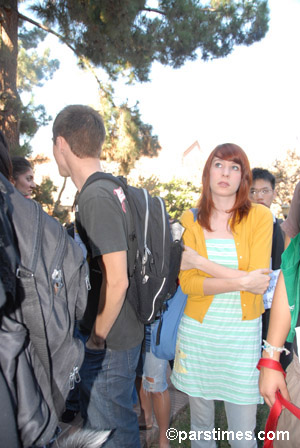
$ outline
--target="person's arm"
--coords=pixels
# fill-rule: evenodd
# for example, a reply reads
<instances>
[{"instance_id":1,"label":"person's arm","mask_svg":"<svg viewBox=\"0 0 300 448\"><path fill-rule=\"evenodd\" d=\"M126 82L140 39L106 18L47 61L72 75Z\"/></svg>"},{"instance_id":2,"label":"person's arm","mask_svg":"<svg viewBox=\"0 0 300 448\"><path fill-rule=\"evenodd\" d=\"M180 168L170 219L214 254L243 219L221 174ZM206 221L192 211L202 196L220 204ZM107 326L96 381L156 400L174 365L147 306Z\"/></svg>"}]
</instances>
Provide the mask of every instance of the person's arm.
<instances>
[{"instance_id":1,"label":"person's arm","mask_svg":"<svg viewBox=\"0 0 300 448\"><path fill-rule=\"evenodd\" d=\"M270 320L267 337L267 342L274 347L283 347L290 329L291 321L291 316L289 308L287 294L283 274L280 273L276 287L271 309ZM290 400L284 376L281 372L265 367L261 367L259 382L260 392L270 408L275 403L275 392L279 389L284 399ZM274 351L271 359L279 362L280 352ZM270 353L263 350L263 358L271 358Z\"/></svg>"},{"instance_id":2,"label":"person's arm","mask_svg":"<svg viewBox=\"0 0 300 448\"><path fill-rule=\"evenodd\" d=\"M269 277L265 275L271 272L269 269L260 269L249 272L238 269L234 269L223 266L211 261L200 255L194 250L186 245L182 257L181 270L197 269L211 275L213 279L206 278L205 283L205 295L208 295L234 291L248 291L257 294L263 294L267 288L269 283Z\"/></svg>"},{"instance_id":3,"label":"person's arm","mask_svg":"<svg viewBox=\"0 0 300 448\"><path fill-rule=\"evenodd\" d=\"M90 349L103 349L105 346L105 340L120 312L124 302L128 286L127 263L127 255L126 251L121 251L103 255L99 260L102 273L102 283L100 293L98 312L94 326L90 337L86 345Z\"/></svg>"},{"instance_id":4,"label":"person's arm","mask_svg":"<svg viewBox=\"0 0 300 448\"><path fill-rule=\"evenodd\" d=\"M291 241L291 238L286 234L285 233L284 246L284 250L288 247Z\"/></svg>"},{"instance_id":5,"label":"person's arm","mask_svg":"<svg viewBox=\"0 0 300 448\"><path fill-rule=\"evenodd\" d=\"M246 291L250 292L254 294L264 294L269 286L270 278L267 274L270 273L270 269L259 269L248 273L242 277L230 278L205 278L203 285L203 289L204 295L212 295L229 292L236 291Z\"/></svg>"},{"instance_id":6,"label":"person's arm","mask_svg":"<svg viewBox=\"0 0 300 448\"><path fill-rule=\"evenodd\" d=\"M285 240L285 248L287 248L290 242L290 239L295 237L300 231L300 212L299 214L300 206L300 183L299 181L295 188L293 196L288 214L287 219L281 223L281 227L284 232L286 237Z\"/></svg>"},{"instance_id":7,"label":"person's arm","mask_svg":"<svg viewBox=\"0 0 300 448\"><path fill-rule=\"evenodd\" d=\"M245 271L229 268L218 264L214 262L209 260L203 256L202 256L189 246L185 245L184 248L180 269L182 270L197 269L206 273L213 277L230 278L237 278L245 276Z\"/></svg>"}]
</instances>

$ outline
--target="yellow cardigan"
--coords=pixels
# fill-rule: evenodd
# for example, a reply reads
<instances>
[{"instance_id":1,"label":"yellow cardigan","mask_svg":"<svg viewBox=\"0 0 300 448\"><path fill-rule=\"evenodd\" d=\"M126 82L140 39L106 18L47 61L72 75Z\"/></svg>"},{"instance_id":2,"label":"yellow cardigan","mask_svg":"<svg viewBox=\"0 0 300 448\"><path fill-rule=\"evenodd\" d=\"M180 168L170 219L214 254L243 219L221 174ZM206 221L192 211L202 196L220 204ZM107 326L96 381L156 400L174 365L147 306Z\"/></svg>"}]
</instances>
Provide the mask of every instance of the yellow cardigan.
<instances>
[{"instance_id":1,"label":"yellow cardigan","mask_svg":"<svg viewBox=\"0 0 300 448\"><path fill-rule=\"evenodd\" d=\"M270 210L265 206L258 204L252 204L249 215L236 225L233 233L238 259L238 269L249 272L261 268L270 268L270 263L273 226L273 216ZM212 276L202 271L195 269L180 271L179 279L181 287L184 293L188 295L187 303L184 311L187 316L202 322L213 300L213 295L205 296L203 292L203 283L205 278ZM183 236L184 244L195 250L201 255L208 258L203 229L194 218L193 212L189 210L184 213L181 220L185 230ZM242 320L250 320L259 317L264 311L262 295L256 295L246 291L240 291L241 298L242 316Z\"/></svg>"}]
</instances>

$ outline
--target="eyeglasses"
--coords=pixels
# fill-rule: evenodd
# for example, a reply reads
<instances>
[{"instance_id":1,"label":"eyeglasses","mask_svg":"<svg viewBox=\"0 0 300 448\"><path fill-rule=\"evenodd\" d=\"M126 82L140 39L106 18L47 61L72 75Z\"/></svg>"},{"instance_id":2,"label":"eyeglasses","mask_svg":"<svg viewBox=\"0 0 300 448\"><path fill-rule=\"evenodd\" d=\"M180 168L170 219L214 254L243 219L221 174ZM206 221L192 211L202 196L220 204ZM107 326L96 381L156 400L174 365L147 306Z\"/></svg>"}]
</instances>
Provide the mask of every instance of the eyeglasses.
<instances>
[{"instance_id":1,"label":"eyeglasses","mask_svg":"<svg viewBox=\"0 0 300 448\"><path fill-rule=\"evenodd\" d=\"M250 195L254 197L258 196L260 193L263 197L264 196L268 194L271 192L275 191L271 189L263 188L265 189L254 190L256 189L250 190Z\"/></svg>"}]
</instances>

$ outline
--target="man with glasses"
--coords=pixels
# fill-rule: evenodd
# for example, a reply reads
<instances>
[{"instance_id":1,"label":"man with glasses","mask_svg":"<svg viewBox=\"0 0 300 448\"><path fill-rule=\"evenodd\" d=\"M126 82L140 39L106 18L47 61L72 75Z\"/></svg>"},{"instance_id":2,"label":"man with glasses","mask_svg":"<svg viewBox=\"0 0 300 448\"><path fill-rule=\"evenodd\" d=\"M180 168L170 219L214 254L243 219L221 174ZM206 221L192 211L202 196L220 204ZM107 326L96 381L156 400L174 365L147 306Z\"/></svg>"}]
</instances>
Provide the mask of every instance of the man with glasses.
<instances>
[{"instance_id":1,"label":"man with glasses","mask_svg":"<svg viewBox=\"0 0 300 448\"><path fill-rule=\"evenodd\" d=\"M273 214L273 235L271 259L271 268L273 271L268 289L264 296L264 300L265 312L262 316L262 339L266 341L270 315L270 310L276 285L280 270L281 258L282 253L284 250L284 236L280 226L283 220L276 218ZM267 170L262 168L252 168L252 185L250 189L250 198L252 202L259 203L269 208L270 208L272 203L276 196L275 183L275 176ZM280 360L285 369L291 360L290 356L283 354Z\"/></svg>"}]
</instances>

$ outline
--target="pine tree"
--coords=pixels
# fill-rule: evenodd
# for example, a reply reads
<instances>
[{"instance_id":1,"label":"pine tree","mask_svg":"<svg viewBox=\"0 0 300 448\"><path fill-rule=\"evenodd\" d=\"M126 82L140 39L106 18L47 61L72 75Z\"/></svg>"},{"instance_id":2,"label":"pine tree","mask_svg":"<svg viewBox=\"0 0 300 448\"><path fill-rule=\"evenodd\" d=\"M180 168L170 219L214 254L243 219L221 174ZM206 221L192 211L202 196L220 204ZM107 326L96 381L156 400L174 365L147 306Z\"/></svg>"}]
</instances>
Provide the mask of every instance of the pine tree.
<instances>
[{"instance_id":1,"label":"pine tree","mask_svg":"<svg viewBox=\"0 0 300 448\"><path fill-rule=\"evenodd\" d=\"M205 3L197 0L157 0L157 7L152 7L153 2L142 0L48 0L37 2L28 0L24 3L32 11L34 18L21 14L18 8L21 0L3 0L0 5L1 32L0 65L0 128L6 136L12 149L19 146L20 125L22 106L17 86L18 34L23 22L31 23L34 27L55 35L77 55L80 64L84 66L88 63L106 70L111 79L116 79L119 74L126 75L129 80L147 81L152 64L156 61L177 68L183 65L185 61L195 59L200 56L204 60L227 56L233 49L235 45L250 45L264 37L268 29L269 14L267 0L212 0Z\"/></svg>"}]
</instances>

